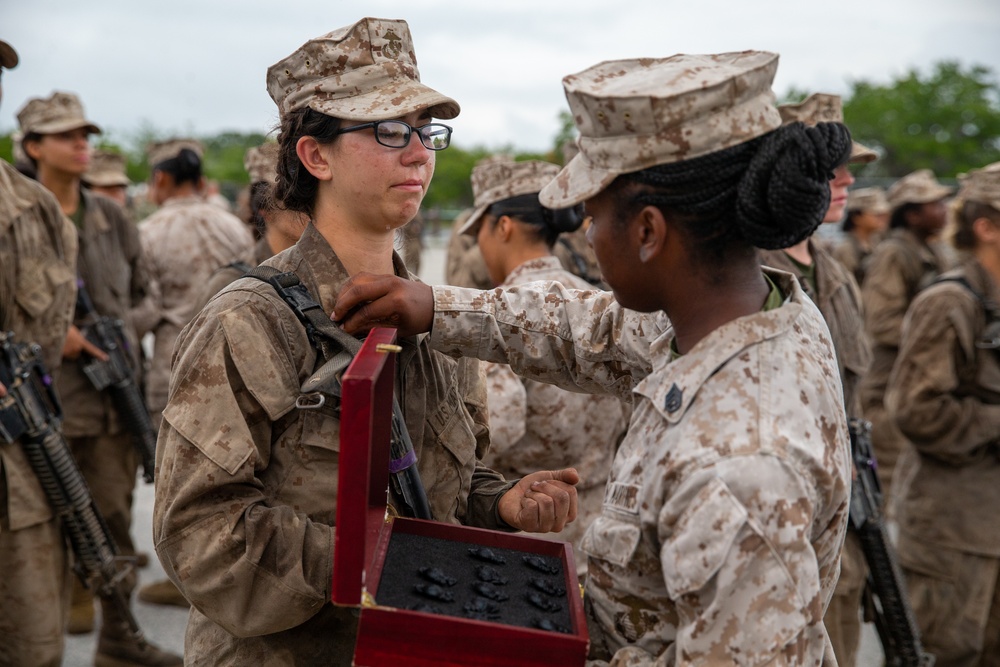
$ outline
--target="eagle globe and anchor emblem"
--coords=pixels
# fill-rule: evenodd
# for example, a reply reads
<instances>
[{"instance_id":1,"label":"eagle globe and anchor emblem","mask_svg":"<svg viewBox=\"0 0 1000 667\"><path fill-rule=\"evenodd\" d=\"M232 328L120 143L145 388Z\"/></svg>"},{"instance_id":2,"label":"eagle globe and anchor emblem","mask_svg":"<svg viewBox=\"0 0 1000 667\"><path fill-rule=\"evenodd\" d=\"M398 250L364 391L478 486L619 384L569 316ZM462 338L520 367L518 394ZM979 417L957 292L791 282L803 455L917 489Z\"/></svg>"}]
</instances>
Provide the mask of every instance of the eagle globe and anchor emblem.
<instances>
[{"instance_id":1,"label":"eagle globe and anchor emblem","mask_svg":"<svg viewBox=\"0 0 1000 667\"><path fill-rule=\"evenodd\" d=\"M391 29L385 33L384 38L386 40L386 44L382 47L382 54L386 57L397 60L402 50L402 39Z\"/></svg>"}]
</instances>

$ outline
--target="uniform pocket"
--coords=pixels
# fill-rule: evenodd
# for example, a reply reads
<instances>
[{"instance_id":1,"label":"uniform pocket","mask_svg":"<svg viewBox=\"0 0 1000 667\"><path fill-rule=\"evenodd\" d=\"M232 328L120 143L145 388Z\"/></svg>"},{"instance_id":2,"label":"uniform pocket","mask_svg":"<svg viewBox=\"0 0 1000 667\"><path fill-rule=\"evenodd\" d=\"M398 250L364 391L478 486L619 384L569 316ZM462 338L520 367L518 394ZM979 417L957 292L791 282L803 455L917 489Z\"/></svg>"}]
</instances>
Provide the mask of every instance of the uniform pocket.
<instances>
[{"instance_id":1,"label":"uniform pocket","mask_svg":"<svg viewBox=\"0 0 1000 667\"><path fill-rule=\"evenodd\" d=\"M425 442L419 453L419 471L429 499L434 518L445 521L455 518L461 520L466 516L472 477L475 467L475 455L476 441L472 430L470 416L462 409L454 406L450 415L443 420L443 427L435 433L435 446L430 446ZM428 420L431 424L437 420Z\"/></svg>"},{"instance_id":2,"label":"uniform pocket","mask_svg":"<svg viewBox=\"0 0 1000 667\"><path fill-rule=\"evenodd\" d=\"M713 479L700 492L678 520L671 537L664 546L663 557L666 585L672 597L678 598L684 594L702 589L720 569L731 551L742 527L747 523L747 511L731 493L725 483L718 479Z\"/></svg>"},{"instance_id":3,"label":"uniform pocket","mask_svg":"<svg viewBox=\"0 0 1000 667\"><path fill-rule=\"evenodd\" d=\"M638 524L623 520L605 510L588 528L580 547L591 557L608 562L619 567L625 567L632 559L641 538L641 530Z\"/></svg>"},{"instance_id":4,"label":"uniform pocket","mask_svg":"<svg viewBox=\"0 0 1000 667\"><path fill-rule=\"evenodd\" d=\"M52 306L55 296L69 281L73 280L74 275L68 266L61 261L48 258L42 260L35 258L28 258L20 261L15 299L20 307L33 319L38 318Z\"/></svg>"}]
</instances>

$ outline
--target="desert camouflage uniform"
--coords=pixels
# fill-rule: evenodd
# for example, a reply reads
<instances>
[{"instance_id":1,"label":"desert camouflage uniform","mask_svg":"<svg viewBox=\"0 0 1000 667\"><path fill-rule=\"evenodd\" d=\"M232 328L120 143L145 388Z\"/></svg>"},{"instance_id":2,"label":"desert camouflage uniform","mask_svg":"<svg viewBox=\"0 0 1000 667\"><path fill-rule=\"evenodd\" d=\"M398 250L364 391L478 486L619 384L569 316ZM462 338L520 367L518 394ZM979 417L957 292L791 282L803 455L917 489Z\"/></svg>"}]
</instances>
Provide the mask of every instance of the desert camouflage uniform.
<instances>
[{"instance_id":1,"label":"desert camouflage uniform","mask_svg":"<svg viewBox=\"0 0 1000 667\"><path fill-rule=\"evenodd\" d=\"M586 281L590 287L597 287L601 289L608 289L607 285L603 282L600 268L597 262L596 255L586 238L586 227L582 226L573 232L560 234L553 248L553 254L558 257L564 269Z\"/></svg>"},{"instance_id":2,"label":"desert camouflage uniform","mask_svg":"<svg viewBox=\"0 0 1000 667\"><path fill-rule=\"evenodd\" d=\"M419 215L404 226L401 231L402 239L402 256L409 272L416 275L420 273L421 260L421 256L424 246L422 235L424 224L423 218Z\"/></svg>"},{"instance_id":3,"label":"desert camouflage uniform","mask_svg":"<svg viewBox=\"0 0 1000 667\"><path fill-rule=\"evenodd\" d=\"M69 561L62 534L43 491L19 443L0 443L0 665L59 665L62 659L64 630L69 601ZM60 366L63 342L73 317L76 289L77 234L71 223L63 216L54 197L35 182L23 177L5 161L0 160L0 328L14 332L19 341L40 344L48 370L54 374Z\"/></svg>"},{"instance_id":4,"label":"desert camouflage uniform","mask_svg":"<svg viewBox=\"0 0 1000 667\"><path fill-rule=\"evenodd\" d=\"M790 272L798 278L802 288L818 307L829 327L844 390L845 409L848 417L862 417L858 390L859 383L871 362L870 345L860 325L863 321L860 290L849 272L826 251L810 240L809 248L813 261L816 285L815 290L804 277L798 266L781 250L761 251L762 264ZM853 667L860 642L861 628L861 602L867 571L859 539L855 533L849 532L846 537L841 563L841 574L825 617L825 623L840 667Z\"/></svg>"},{"instance_id":5,"label":"desert camouflage uniform","mask_svg":"<svg viewBox=\"0 0 1000 667\"><path fill-rule=\"evenodd\" d=\"M456 219L453 224L446 253L446 261L445 282L451 285L481 289L488 289L494 286L474 235L458 233L468 216L464 215Z\"/></svg>"},{"instance_id":6,"label":"desert camouflage uniform","mask_svg":"<svg viewBox=\"0 0 1000 667\"><path fill-rule=\"evenodd\" d=\"M863 283L871 261L872 249L863 247L859 239L853 234L849 232L832 248L831 255L838 261L853 275L859 286Z\"/></svg>"},{"instance_id":7,"label":"desert camouflage uniform","mask_svg":"<svg viewBox=\"0 0 1000 667\"><path fill-rule=\"evenodd\" d=\"M886 392L888 411L913 446L907 449L899 467L908 474L896 482L897 515L900 531L898 550L926 650L936 655L938 665L1000 665L1000 516L996 510L1000 499L1000 351L976 348L987 323L982 305L968 288L955 281L941 281L916 297L904 321L899 354ZM995 304L1000 303L1000 288L978 262L971 258L960 268L943 277L966 279L972 288Z\"/></svg>"},{"instance_id":8,"label":"desert camouflage uniform","mask_svg":"<svg viewBox=\"0 0 1000 667\"><path fill-rule=\"evenodd\" d=\"M156 308L149 326L155 336L153 354L147 379L147 402L155 424L159 423L160 413L166 404L173 346L180 331L194 316L197 298L214 271L231 262L245 258L251 251L253 240L248 229L239 219L196 196L170 198L161 208L139 224L142 246L148 260L156 298Z\"/></svg>"},{"instance_id":9,"label":"desert camouflage uniform","mask_svg":"<svg viewBox=\"0 0 1000 667\"><path fill-rule=\"evenodd\" d=\"M842 391L828 330L820 315L790 275L769 274L789 299L781 308L740 318L715 330L682 357L671 362L672 335L663 320L623 310L609 293L579 294L551 282L483 293L436 286L432 345L450 354L469 353L489 361L508 363L521 375L587 391L633 397L634 410L628 431L614 461L601 516L590 526L583 545L590 554L587 594L590 609L593 664L660 664L818 665L831 652L822 619L838 576L840 554L847 522L850 464Z\"/></svg>"},{"instance_id":10,"label":"desert camouflage uniform","mask_svg":"<svg viewBox=\"0 0 1000 667\"><path fill-rule=\"evenodd\" d=\"M188 665L256 665L351 664L355 613L333 607L329 602L337 492L339 415L331 403L319 410L297 410L294 406L301 384L321 363L296 316L269 285L249 278L236 281L212 300L179 337L170 400L164 412L157 453L158 478L154 516L154 541L165 570L192 604L184 655ZM470 391L464 384L461 364L430 350L426 336L402 340L397 379L403 408L435 520L502 529L497 512L498 498L513 485L479 462L488 449L489 435L480 419L485 405L485 387ZM294 271L328 313L348 275L331 248L311 224L297 244L264 263L284 271ZM407 273L398 256L394 258L396 272ZM480 402L470 410L469 396Z\"/></svg>"},{"instance_id":11,"label":"desert camouflage uniform","mask_svg":"<svg viewBox=\"0 0 1000 667\"><path fill-rule=\"evenodd\" d=\"M134 554L134 545L130 533L133 494L139 460L131 437L114 406L109 392L96 390L83 372L81 363L66 362L56 385L63 406L64 416L62 429L94 498L96 506L107 523L114 541L124 554ZM124 321L135 368L139 367L140 360L138 340L141 334L132 325L132 310L143 306L148 294L148 278L136 228L119 205L104 197L82 190L80 204L84 209L79 236L78 272L98 314ZM77 319L74 324L83 331L86 320ZM135 578L130 576L125 592L129 594ZM84 353L80 361L89 359Z\"/></svg>"},{"instance_id":12,"label":"desert camouflage uniform","mask_svg":"<svg viewBox=\"0 0 1000 667\"><path fill-rule=\"evenodd\" d=\"M885 390L899 347L902 324L907 309L918 292L931 283L944 268L944 262L931 246L921 243L914 233L905 229L895 229L876 247L862 290L862 296L865 315L865 329L872 343L873 359L869 372L863 378L860 389L863 414L872 424L872 440L879 466L879 470L885 496L891 508L893 475L900 455L906 446L906 439L888 417L883 401Z\"/></svg>"},{"instance_id":13,"label":"desert camouflage uniform","mask_svg":"<svg viewBox=\"0 0 1000 667\"><path fill-rule=\"evenodd\" d=\"M491 363L486 365L491 434L491 451L485 462L509 478L520 477L538 470L575 467L582 477L577 489L579 507L577 519L560 533L550 534L553 539L571 542L574 546L578 573L586 574L586 554L580 550L580 542L589 524L600 514L606 481L617 444L624 433L627 422L622 402L615 397L569 392L551 385L519 378L507 365ZM562 269L556 256L529 260L513 270L501 286L505 288L536 281L555 281L571 289L589 290L592 285Z\"/></svg>"},{"instance_id":14,"label":"desert camouflage uniform","mask_svg":"<svg viewBox=\"0 0 1000 667\"><path fill-rule=\"evenodd\" d=\"M193 303L193 312L198 313L210 299L231 283L245 275L244 271L238 266L234 266L230 263L216 270L210 277L198 297ZM241 262L252 268L257 266L274 255L266 239L262 237L254 244L251 255L245 258Z\"/></svg>"}]
</instances>

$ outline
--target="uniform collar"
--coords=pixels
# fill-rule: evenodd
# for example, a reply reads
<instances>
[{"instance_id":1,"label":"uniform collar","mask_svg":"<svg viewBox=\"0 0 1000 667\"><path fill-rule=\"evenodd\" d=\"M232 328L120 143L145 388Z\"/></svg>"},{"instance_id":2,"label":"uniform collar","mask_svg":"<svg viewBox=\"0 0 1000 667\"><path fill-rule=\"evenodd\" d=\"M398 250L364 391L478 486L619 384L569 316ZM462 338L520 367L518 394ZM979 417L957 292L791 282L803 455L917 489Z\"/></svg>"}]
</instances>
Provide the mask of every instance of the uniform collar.
<instances>
[{"instance_id":1,"label":"uniform collar","mask_svg":"<svg viewBox=\"0 0 1000 667\"><path fill-rule=\"evenodd\" d=\"M551 255L537 258L524 262L511 271L502 284L503 287L521 284L532 281L531 275L537 273L548 273L554 270L562 270L562 265L560 261L557 257Z\"/></svg>"},{"instance_id":2,"label":"uniform collar","mask_svg":"<svg viewBox=\"0 0 1000 667\"><path fill-rule=\"evenodd\" d=\"M754 313L726 323L701 340L686 354L671 362L670 346L673 336L670 330L652 343L650 350L654 370L637 387L635 391L649 399L670 423L679 422L702 386L715 372L744 350L761 342L782 335L794 326L807 308L815 309L793 275L766 267L764 271L788 298L782 307L768 311Z\"/></svg>"},{"instance_id":3,"label":"uniform collar","mask_svg":"<svg viewBox=\"0 0 1000 667\"><path fill-rule=\"evenodd\" d=\"M0 160L0 191L3 195L0 199L0 233L4 232L21 212L31 207L33 200L30 196L30 189L33 184L39 187L35 182L23 176L12 166L5 161Z\"/></svg>"}]
</instances>

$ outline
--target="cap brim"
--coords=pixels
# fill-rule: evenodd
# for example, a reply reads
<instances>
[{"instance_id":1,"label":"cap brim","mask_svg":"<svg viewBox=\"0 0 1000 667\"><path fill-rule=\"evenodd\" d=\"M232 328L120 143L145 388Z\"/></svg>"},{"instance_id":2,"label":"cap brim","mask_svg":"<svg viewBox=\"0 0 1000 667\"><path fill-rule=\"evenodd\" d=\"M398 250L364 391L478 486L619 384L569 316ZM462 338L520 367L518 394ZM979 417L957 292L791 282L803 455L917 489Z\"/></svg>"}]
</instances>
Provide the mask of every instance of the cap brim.
<instances>
[{"instance_id":1,"label":"cap brim","mask_svg":"<svg viewBox=\"0 0 1000 667\"><path fill-rule=\"evenodd\" d=\"M444 120L455 118L460 112L460 107L456 101L416 81L411 80L394 86L380 88L371 92L339 99L324 99L318 96L311 99L307 105L315 110L340 119L362 122L395 119L423 109L428 109L432 117Z\"/></svg>"},{"instance_id":2,"label":"cap brim","mask_svg":"<svg viewBox=\"0 0 1000 667\"><path fill-rule=\"evenodd\" d=\"M567 208L583 202L599 193L614 181L620 173L594 167L586 159L584 153L580 152L570 160L553 180L546 185L539 193L539 202L548 209Z\"/></svg>"},{"instance_id":3,"label":"cap brim","mask_svg":"<svg viewBox=\"0 0 1000 667\"><path fill-rule=\"evenodd\" d=\"M478 230L482 222L482 217L486 210L489 208L490 204L485 204L476 208L458 231L458 234L466 234L474 236L478 233Z\"/></svg>"},{"instance_id":4,"label":"cap brim","mask_svg":"<svg viewBox=\"0 0 1000 667\"><path fill-rule=\"evenodd\" d=\"M87 129L90 133L97 134L102 134L100 127L90 121L84 120L65 120L42 124L25 129L26 134L30 132L44 135L51 134L56 134L82 128Z\"/></svg>"},{"instance_id":5,"label":"cap brim","mask_svg":"<svg viewBox=\"0 0 1000 667\"><path fill-rule=\"evenodd\" d=\"M866 164L874 161L878 159L877 153L871 149L857 142L852 142L852 150L848 162L851 163L859 163Z\"/></svg>"},{"instance_id":6,"label":"cap brim","mask_svg":"<svg viewBox=\"0 0 1000 667\"><path fill-rule=\"evenodd\" d=\"M0 41L0 66L7 69L11 69L17 66L19 62L19 58L17 52L7 43L1 40Z\"/></svg>"}]
</instances>

